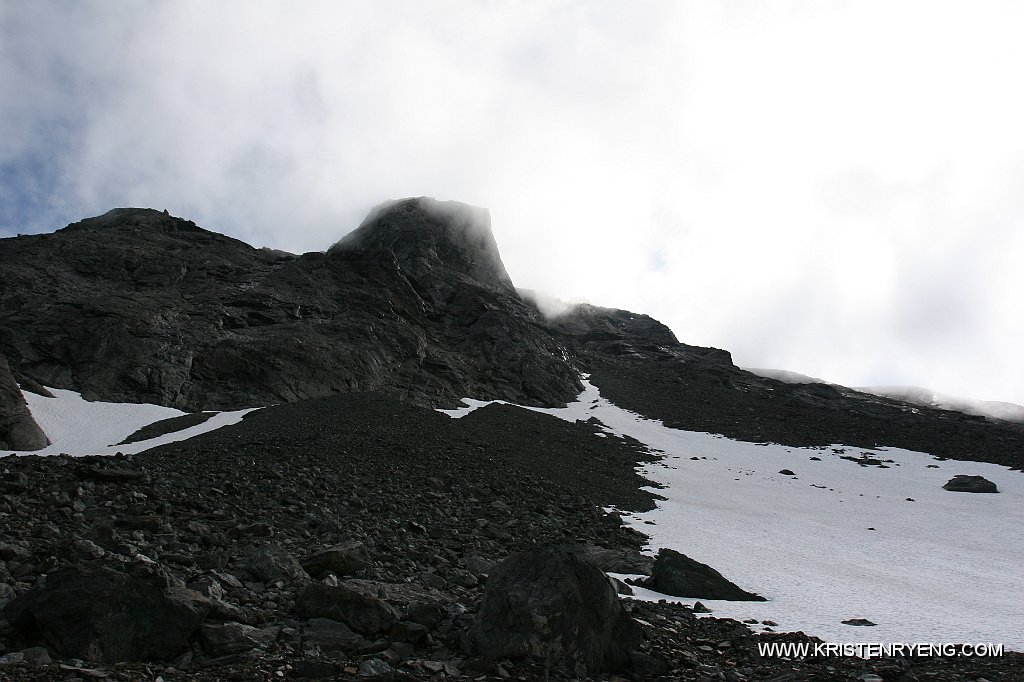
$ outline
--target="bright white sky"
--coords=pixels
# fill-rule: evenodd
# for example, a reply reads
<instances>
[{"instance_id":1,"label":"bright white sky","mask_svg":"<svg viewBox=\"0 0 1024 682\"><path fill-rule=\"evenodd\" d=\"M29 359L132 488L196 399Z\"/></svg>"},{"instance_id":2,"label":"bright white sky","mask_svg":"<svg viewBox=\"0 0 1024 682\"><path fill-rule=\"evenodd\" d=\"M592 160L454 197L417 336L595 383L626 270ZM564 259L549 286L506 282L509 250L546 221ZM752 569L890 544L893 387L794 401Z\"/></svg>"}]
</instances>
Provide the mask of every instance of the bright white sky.
<instances>
[{"instance_id":1,"label":"bright white sky","mask_svg":"<svg viewBox=\"0 0 1024 682\"><path fill-rule=\"evenodd\" d=\"M327 249L382 199L426 195L489 207L506 266L518 286L651 314L669 325L683 342L727 348L742 366L786 368L848 385L916 384L959 395L1024 403L1024 316L1016 298L1024 289L1024 73L1024 3L909 1L506 2L469 0L457 2L61 2L0 0L0 235L46 231L120 205L162 208L248 242L296 252Z\"/></svg>"}]
</instances>

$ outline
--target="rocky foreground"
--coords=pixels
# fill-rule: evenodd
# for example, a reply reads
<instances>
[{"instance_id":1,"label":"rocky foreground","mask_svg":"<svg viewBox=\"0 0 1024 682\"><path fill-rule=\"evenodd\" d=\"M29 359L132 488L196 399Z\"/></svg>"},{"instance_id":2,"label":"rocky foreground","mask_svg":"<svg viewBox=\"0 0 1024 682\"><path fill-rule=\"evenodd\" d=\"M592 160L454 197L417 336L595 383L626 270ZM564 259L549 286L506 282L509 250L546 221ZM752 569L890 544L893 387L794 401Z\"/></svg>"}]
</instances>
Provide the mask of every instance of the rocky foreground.
<instances>
[{"instance_id":1,"label":"rocky foreground","mask_svg":"<svg viewBox=\"0 0 1024 682\"><path fill-rule=\"evenodd\" d=\"M130 458L6 457L0 465L0 652L0 678L14 680L518 679L725 680L1024 680L1024 657L1017 653L989 659L784 659L759 657L757 641L806 641L804 634L754 634L741 622L696 616L688 607L616 599L614 586L597 571L650 572L651 560L637 553L645 539L602 508L649 509L655 501L634 467L649 456L633 441L596 436L597 425L568 422L507 406L489 406L459 420L375 394L350 394L258 410L237 425Z\"/></svg>"}]
</instances>

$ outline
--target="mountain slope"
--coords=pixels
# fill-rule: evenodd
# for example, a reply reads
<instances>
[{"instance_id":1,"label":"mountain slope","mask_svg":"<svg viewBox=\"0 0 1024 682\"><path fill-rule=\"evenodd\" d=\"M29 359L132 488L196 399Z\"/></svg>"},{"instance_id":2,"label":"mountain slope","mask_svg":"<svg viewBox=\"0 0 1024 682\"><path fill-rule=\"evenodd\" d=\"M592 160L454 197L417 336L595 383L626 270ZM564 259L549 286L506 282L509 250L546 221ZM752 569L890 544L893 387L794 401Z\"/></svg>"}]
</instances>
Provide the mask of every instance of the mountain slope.
<instances>
[{"instance_id":1,"label":"mountain slope","mask_svg":"<svg viewBox=\"0 0 1024 682\"><path fill-rule=\"evenodd\" d=\"M418 405L453 406L463 397L504 400L525 405L559 405L576 398L581 370L615 403L678 427L720 433L741 439L801 445L887 445L1021 467L1024 463L1024 426L823 384L782 382L736 368L727 351L681 344L671 330L646 315L588 305L564 306L560 314L545 316L527 292L518 293L503 266L485 209L415 197L383 204L329 250L296 256L256 248L150 209L117 209L50 234L0 239L0 353L7 356L14 377L25 386L43 385L79 391L88 399L153 403L187 410L234 409L327 396L343 392L377 390Z\"/></svg>"},{"instance_id":2,"label":"mountain slope","mask_svg":"<svg viewBox=\"0 0 1024 682\"><path fill-rule=\"evenodd\" d=\"M425 199L409 199L380 209L375 219L327 252L295 256L263 251L150 209L118 209L51 234L0 240L0 352L6 353L16 374L49 386L79 390L89 399L148 402L187 409L218 409L294 401L346 391L380 389L420 404L452 404L467 394L552 405L573 398L580 386L556 338L511 288L483 213L461 206L463 220L450 219L458 208ZM478 235L471 249L463 243L471 230Z\"/></svg>"}]
</instances>

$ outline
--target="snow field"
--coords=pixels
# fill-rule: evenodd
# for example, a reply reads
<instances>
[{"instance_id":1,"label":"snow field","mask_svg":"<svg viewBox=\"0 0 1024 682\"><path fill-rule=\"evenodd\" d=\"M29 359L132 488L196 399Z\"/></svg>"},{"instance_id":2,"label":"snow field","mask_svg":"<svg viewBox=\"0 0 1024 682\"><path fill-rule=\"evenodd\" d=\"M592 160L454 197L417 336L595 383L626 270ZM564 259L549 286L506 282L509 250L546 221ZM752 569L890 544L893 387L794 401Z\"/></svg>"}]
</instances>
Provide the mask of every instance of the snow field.
<instances>
[{"instance_id":1,"label":"snow field","mask_svg":"<svg viewBox=\"0 0 1024 682\"><path fill-rule=\"evenodd\" d=\"M43 449L29 452L11 451L2 454L54 455L64 453L71 455L111 455L116 453L133 454L161 445L179 441L238 422L253 409L218 413L202 424L154 438L125 445L116 445L141 428L161 420L182 416L186 413L176 409L149 404L113 403L86 401L75 391L47 388L56 397L50 398L27 392L22 392L37 423L51 441L51 445Z\"/></svg>"},{"instance_id":2,"label":"snow field","mask_svg":"<svg viewBox=\"0 0 1024 682\"><path fill-rule=\"evenodd\" d=\"M564 408L527 408L571 421L597 418L611 435L630 435L664 457L641 472L660 487L651 490L664 498L651 513L623 515L627 524L650 536L650 552L666 546L708 564L743 588L768 598L767 603L700 600L719 617L776 621L778 631L803 631L831 642L959 642L1004 644L1008 650L1024 649L1024 474L998 465L937 459L926 453L890 448L875 450L838 445L822 448L801 448L740 442L712 434L675 430L622 409L601 397L596 387L587 382L578 400ZM945 492L941 486L956 474L981 475L998 484L998 495ZM443 412L458 418L488 403L466 399L466 407ZM865 456L887 461L884 468L841 459ZM638 598L665 598L690 604L698 600L677 599L638 588ZM874 628L843 625L840 621L863 617L877 624ZM779 474L781 469L791 469L796 476Z\"/></svg>"}]
</instances>

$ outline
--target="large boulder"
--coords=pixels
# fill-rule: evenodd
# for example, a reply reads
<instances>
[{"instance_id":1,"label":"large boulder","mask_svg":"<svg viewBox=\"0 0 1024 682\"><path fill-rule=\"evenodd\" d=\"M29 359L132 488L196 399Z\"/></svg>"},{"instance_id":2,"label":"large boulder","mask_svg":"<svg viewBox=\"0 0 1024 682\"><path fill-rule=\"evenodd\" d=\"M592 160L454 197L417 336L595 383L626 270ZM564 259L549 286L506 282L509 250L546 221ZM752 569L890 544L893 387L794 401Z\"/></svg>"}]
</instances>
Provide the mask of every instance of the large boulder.
<instances>
[{"instance_id":1,"label":"large boulder","mask_svg":"<svg viewBox=\"0 0 1024 682\"><path fill-rule=\"evenodd\" d=\"M324 618L342 622L358 633L368 635L377 634L388 630L398 621L398 612L383 600L368 594L344 582L334 585L322 582L310 584L296 602L296 610L301 617L309 619Z\"/></svg>"},{"instance_id":2,"label":"large boulder","mask_svg":"<svg viewBox=\"0 0 1024 682\"><path fill-rule=\"evenodd\" d=\"M259 547L253 551L247 559L245 566L246 570L254 577L266 583L281 581L290 584L303 584L309 582L309 576L296 559L282 546L273 543L269 543Z\"/></svg>"},{"instance_id":3,"label":"large boulder","mask_svg":"<svg viewBox=\"0 0 1024 682\"><path fill-rule=\"evenodd\" d=\"M354 574L367 568L372 565L372 560L364 545L358 541L347 541L314 553L302 561L302 567L311 577L318 577L327 572L332 572L339 576L346 576Z\"/></svg>"},{"instance_id":4,"label":"large boulder","mask_svg":"<svg viewBox=\"0 0 1024 682\"><path fill-rule=\"evenodd\" d=\"M181 585L164 572L143 567L124 572L103 566L72 565L49 573L43 582L4 606L3 615L10 623L16 639L26 644L44 643L64 657L82 659L98 663L170 659L189 650L189 638L198 627L206 611L206 599Z\"/></svg>"},{"instance_id":5,"label":"large boulder","mask_svg":"<svg viewBox=\"0 0 1024 682\"><path fill-rule=\"evenodd\" d=\"M19 450L28 451L41 449L50 444L45 434L32 417L19 387L11 371L5 356L0 352L0 450Z\"/></svg>"},{"instance_id":6,"label":"large boulder","mask_svg":"<svg viewBox=\"0 0 1024 682\"><path fill-rule=\"evenodd\" d=\"M638 647L642 637L638 624L623 610L612 582L595 566L570 551L555 548L525 551L514 555L498 565L490 575L480 610L468 637L479 655L497 658L534 658L574 674L585 675L628 666L630 651Z\"/></svg>"},{"instance_id":7,"label":"large boulder","mask_svg":"<svg viewBox=\"0 0 1024 682\"><path fill-rule=\"evenodd\" d=\"M567 550L578 555L585 560L595 565L605 572L635 574L650 574L654 562L654 558L641 554L638 550L626 548L608 548L591 544L568 544L563 546Z\"/></svg>"},{"instance_id":8,"label":"large boulder","mask_svg":"<svg viewBox=\"0 0 1024 682\"><path fill-rule=\"evenodd\" d=\"M370 646L370 641L355 632L343 623L325 618L313 618L300 625L300 631L304 650L315 649L332 658L338 654L351 654Z\"/></svg>"},{"instance_id":9,"label":"large boulder","mask_svg":"<svg viewBox=\"0 0 1024 682\"><path fill-rule=\"evenodd\" d=\"M981 476L967 475L956 475L942 486L945 490L957 492L980 493L997 493L998 491L996 484Z\"/></svg>"},{"instance_id":10,"label":"large boulder","mask_svg":"<svg viewBox=\"0 0 1024 682\"><path fill-rule=\"evenodd\" d=\"M763 597L740 588L709 566L694 560L674 550L663 548L658 553L653 566L651 578L643 582L643 586L661 593L679 597L743 601L766 601Z\"/></svg>"},{"instance_id":11,"label":"large boulder","mask_svg":"<svg viewBox=\"0 0 1024 682\"><path fill-rule=\"evenodd\" d=\"M226 622L224 623L204 623L200 629L204 646L211 655L217 657L241 653L253 649L266 649L278 638L280 627L269 627L259 628L236 622Z\"/></svg>"}]
</instances>

